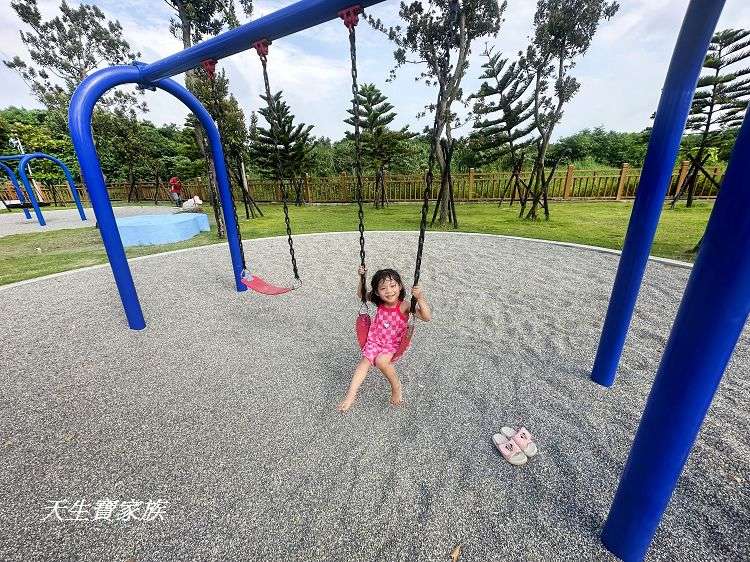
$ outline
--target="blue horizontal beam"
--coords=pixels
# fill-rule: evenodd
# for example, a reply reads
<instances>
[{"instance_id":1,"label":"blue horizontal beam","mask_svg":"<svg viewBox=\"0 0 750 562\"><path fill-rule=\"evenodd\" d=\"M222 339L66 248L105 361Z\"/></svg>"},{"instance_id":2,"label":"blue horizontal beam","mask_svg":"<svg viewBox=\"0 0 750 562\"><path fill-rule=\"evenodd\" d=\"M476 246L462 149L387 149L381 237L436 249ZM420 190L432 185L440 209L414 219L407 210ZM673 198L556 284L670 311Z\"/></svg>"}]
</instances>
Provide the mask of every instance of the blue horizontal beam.
<instances>
[{"instance_id":1,"label":"blue horizontal beam","mask_svg":"<svg viewBox=\"0 0 750 562\"><path fill-rule=\"evenodd\" d=\"M272 41L337 18L340 11L355 5L365 8L379 3L385 0L303 0L268 15L228 31L153 63L141 67L141 74L143 81L152 83L164 78L176 75L196 67L203 61L209 59L221 59L250 49L255 42L265 39ZM342 43L346 43L346 33L342 31Z\"/></svg>"}]
</instances>

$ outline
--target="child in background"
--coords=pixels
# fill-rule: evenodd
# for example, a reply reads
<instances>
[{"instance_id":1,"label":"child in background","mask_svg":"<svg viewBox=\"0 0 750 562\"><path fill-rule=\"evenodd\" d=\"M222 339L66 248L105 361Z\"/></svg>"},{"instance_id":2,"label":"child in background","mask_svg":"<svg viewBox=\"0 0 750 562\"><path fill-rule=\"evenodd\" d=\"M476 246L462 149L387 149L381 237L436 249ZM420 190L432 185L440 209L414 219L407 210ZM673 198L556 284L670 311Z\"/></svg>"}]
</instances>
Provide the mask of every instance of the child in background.
<instances>
[{"instance_id":1,"label":"child in background","mask_svg":"<svg viewBox=\"0 0 750 562\"><path fill-rule=\"evenodd\" d=\"M179 177L175 176L175 177L170 178L169 182L170 188L170 195L177 207L180 207L182 204L181 191L182 193L182 185Z\"/></svg>"}]
</instances>

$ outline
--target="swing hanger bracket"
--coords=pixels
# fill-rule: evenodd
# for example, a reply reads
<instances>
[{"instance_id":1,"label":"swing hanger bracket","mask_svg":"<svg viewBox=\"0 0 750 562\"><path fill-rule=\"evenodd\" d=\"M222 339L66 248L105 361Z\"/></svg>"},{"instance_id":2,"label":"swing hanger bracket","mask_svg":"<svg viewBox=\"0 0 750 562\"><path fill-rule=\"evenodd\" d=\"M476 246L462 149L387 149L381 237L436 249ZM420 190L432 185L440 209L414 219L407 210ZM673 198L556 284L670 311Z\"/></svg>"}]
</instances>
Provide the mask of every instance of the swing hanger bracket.
<instances>
[{"instance_id":1,"label":"swing hanger bracket","mask_svg":"<svg viewBox=\"0 0 750 562\"><path fill-rule=\"evenodd\" d=\"M345 26L351 31L358 24L359 20L359 14L364 12L364 11L361 5L355 5L344 9L338 12L338 16L342 19Z\"/></svg>"},{"instance_id":2,"label":"swing hanger bracket","mask_svg":"<svg viewBox=\"0 0 750 562\"><path fill-rule=\"evenodd\" d=\"M208 59L201 62L202 67L210 79L212 80L215 78L216 68L218 61L214 59Z\"/></svg>"},{"instance_id":3,"label":"swing hanger bracket","mask_svg":"<svg viewBox=\"0 0 750 562\"><path fill-rule=\"evenodd\" d=\"M254 48L259 57L263 60L267 58L269 50L269 46L273 43L267 39L262 39L257 41L252 44L252 48Z\"/></svg>"}]
</instances>

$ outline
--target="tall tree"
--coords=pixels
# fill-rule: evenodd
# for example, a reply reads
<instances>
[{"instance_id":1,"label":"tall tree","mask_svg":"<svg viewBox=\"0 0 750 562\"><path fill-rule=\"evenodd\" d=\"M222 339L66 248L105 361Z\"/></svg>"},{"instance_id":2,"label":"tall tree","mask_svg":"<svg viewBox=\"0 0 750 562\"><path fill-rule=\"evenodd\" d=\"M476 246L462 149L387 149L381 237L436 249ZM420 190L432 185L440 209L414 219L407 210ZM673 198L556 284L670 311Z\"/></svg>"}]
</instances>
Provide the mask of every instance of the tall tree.
<instances>
[{"instance_id":1,"label":"tall tree","mask_svg":"<svg viewBox=\"0 0 750 562\"><path fill-rule=\"evenodd\" d=\"M619 3L600 0L538 0L534 21L535 31L532 43L527 49L525 57L534 79L534 120L540 138L537 144L534 181L530 183L530 192L533 200L527 218L536 220L538 204L543 204L546 219L550 218L546 191L555 172L556 162L549 174L545 173L546 155L555 126L562 120L564 105L571 100L580 88L580 83L570 73L576 63L575 59L586 53L601 21L613 17L619 9ZM526 207L522 204L521 215Z\"/></svg>"},{"instance_id":2,"label":"tall tree","mask_svg":"<svg viewBox=\"0 0 750 562\"><path fill-rule=\"evenodd\" d=\"M170 31L174 36L182 41L183 48L187 49L205 37L216 35L226 28L232 28L239 25L234 0L164 0L174 11L175 16L170 19ZM209 188L214 210L217 227L217 234L222 237L225 229L222 215L220 211L215 167L207 148L204 133L201 126L193 121L193 128L197 145L208 163L209 177ZM200 90L206 91L209 87L207 78L203 72L193 69L185 73L185 86L195 94ZM239 0L246 16L251 17L253 8L252 0Z\"/></svg>"},{"instance_id":3,"label":"tall tree","mask_svg":"<svg viewBox=\"0 0 750 562\"><path fill-rule=\"evenodd\" d=\"M196 96L208 110L219 128L228 168L231 178L236 185L241 185L240 172L240 167L247 149L248 137L248 130L245 123L245 116L237 100L229 90L229 82L225 69L216 72L213 79L202 79L193 81L193 90ZM188 124L194 128L198 128L199 124L196 118L192 115L188 117Z\"/></svg>"},{"instance_id":4,"label":"tall tree","mask_svg":"<svg viewBox=\"0 0 750 562\"><path fill-rule=\"evenodd\" d=\"M452 140L452 130L457 117L452 109L454 102L462 100L461 82L467 70L471 44L475 39L496 35L499 30L502 15L507 4L505 0L415 0L411 3L401 2L399 15L406 25L386 27L379 19L368 18L368 22L376 29L386 34L397 46L394 55L396 63L392 76L398 68L408 63L424 64L424 70L418 74L417 80L423 80L428 85L437 87L436 101L428 106L427 110L434 113L434 124L430 132L431 141L430 162L436 157L441 167L446 167L438 143L444 133L450 144ZM447 223L449 197L441 191L452 182L442 180L440 198L440 224ZM451 171L443 169L443 177ZM408 53L417 58L410 59Z\"/></svg>"},{"instance_id":5,"label":"tall tree","mask_svg":"<svg viewBox=\"0 0 750 562\"><path fill-rule=\"evenodd\" d=\"M282 98L282 91L272 95L270 107L268 105L268 98L264 95L260 97L266 102L266 106L258 110L269 126L264 128L258 125L255 130L255 139L251 133L250 155L255 165L263 176L273 178L282 183L286 180L294 187L296 196L295 200L298 205L302 204L302 187L306 168L309 164L309 158L313 145L310 133L314 126L301 123L295 124L295 118L288 105Z\"/></svg>"},{"instance_id":6,"label":"tall tree","mask_svg":"<svg viewBox=\"0 0 750 562\"><path fill-rule=\"evenodd\" d=\"M14 0L10 5L23 23L30 27L30 31L20 31L21 40L29 53L30 63L17 56L3 62L7 67L18 72L27 84L35 97L50 110L65 114L72 92L89 73L101 66L128 63L141 54L132 52L129 43L124 39L122 25L116 20L108 20L100 9L94 5L82 4L76 8L70 6L63 0L60 5L60 15L44 21L39 10L37 0ZM122 105L135 104L135 97L116 91L103 101Z\"/></svg>"},{"instance_id":7,"label":"tall tree","mask_svg":"<svg viewBox=\"0 0 750 562\"><path fill-rule=\"evenodd\" d=\"M494 53L492 48L486 48L483 54L488 60L482 66L484 72L479 79L490 80L482 83L478 93L471 97L478 99L473 109L476 119L474 126L475 132L473 140L480 164L488 164L509 157L512 173L500 196L501 205L508 189L511 189L511 205L515 196L525 192L525 185L521 177L523 164L530 147L535 143L534 98L527 93L534 77L528 72L524 56L508 65L508 58L502 58L501 53Z\"/></svg>"},{"instance_id":8,"label":"tall tree","mask_svg":"<svg viewBox=\"0 0 750 562\"><path fill-rule=\"evenodd\" d=\"M700 77L692 103L685 130L700 134L700 140L691 157L691 164L684 183L685 187L676 194L671 203L672 209L683 193L687 192L686 206L691 208L700 169L704 164L710 150L718 148L722 140L721 132L727 129L739 127L750 100L750 78L745 78L750 72L750 67L738 68L733 66L750 57L750 30L735 29L727 29L714 33L703 64L708 73Z\"/></svg>"},{"instance_id":9,"label":"tall tree","mask_svg":"<svg viewBox=\"0 0 750 562\"><path fill-rule=\"evenodd\" d=\"M373 170L375 177L374 201L376 209L386 204L385 184L384 180L385 169L395 160L410 152L406 140L413 138L416 134L408 131L408 125L398 130L392 130L388 127L397 116L387 98L374 84L364 84L360 86L358 96L359 102L358 106L359 110L357 119L361 133L362 155L366 166ZM347 109L350 116L344 121L348 124L354 126L355 122L354 108ZM354 136L352 132L346 131L346 137L353 141Z\"/></svg>"}]
</instances>

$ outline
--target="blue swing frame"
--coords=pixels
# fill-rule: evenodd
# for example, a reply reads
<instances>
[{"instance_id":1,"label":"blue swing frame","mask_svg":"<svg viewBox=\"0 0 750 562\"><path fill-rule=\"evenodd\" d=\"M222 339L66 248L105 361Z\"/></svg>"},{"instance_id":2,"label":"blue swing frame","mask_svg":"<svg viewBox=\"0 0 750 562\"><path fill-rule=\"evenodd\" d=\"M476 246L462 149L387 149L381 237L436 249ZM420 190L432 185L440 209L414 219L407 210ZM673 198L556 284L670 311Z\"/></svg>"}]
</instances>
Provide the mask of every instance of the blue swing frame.
<instances>
[{"instance_id":1,"label":"blue swing frame","mask_svg":"<svg viewBox=\"0 0 750 562\"><path fill-rule=\"evenodd\" d=\"M28 198L31 203L40 226L46 226L46 222L29 177L27 172L28 164L33 160L38 159L42 159L50 161L58 165L62 170L65 176L82 222L87 220L80 197L78 193L72 173L66 164L59 159L48 154L40 152L34 152L34 153L0 156L0 163L3 163L4 170L14 184L15 189L21 203L25 203L25 200L12 171L4 162L18 161L17 168L18 177L20 177ZM27 219L31 218L28 209L24 208L24 213Z\"/></svg>"}]
</instances>

